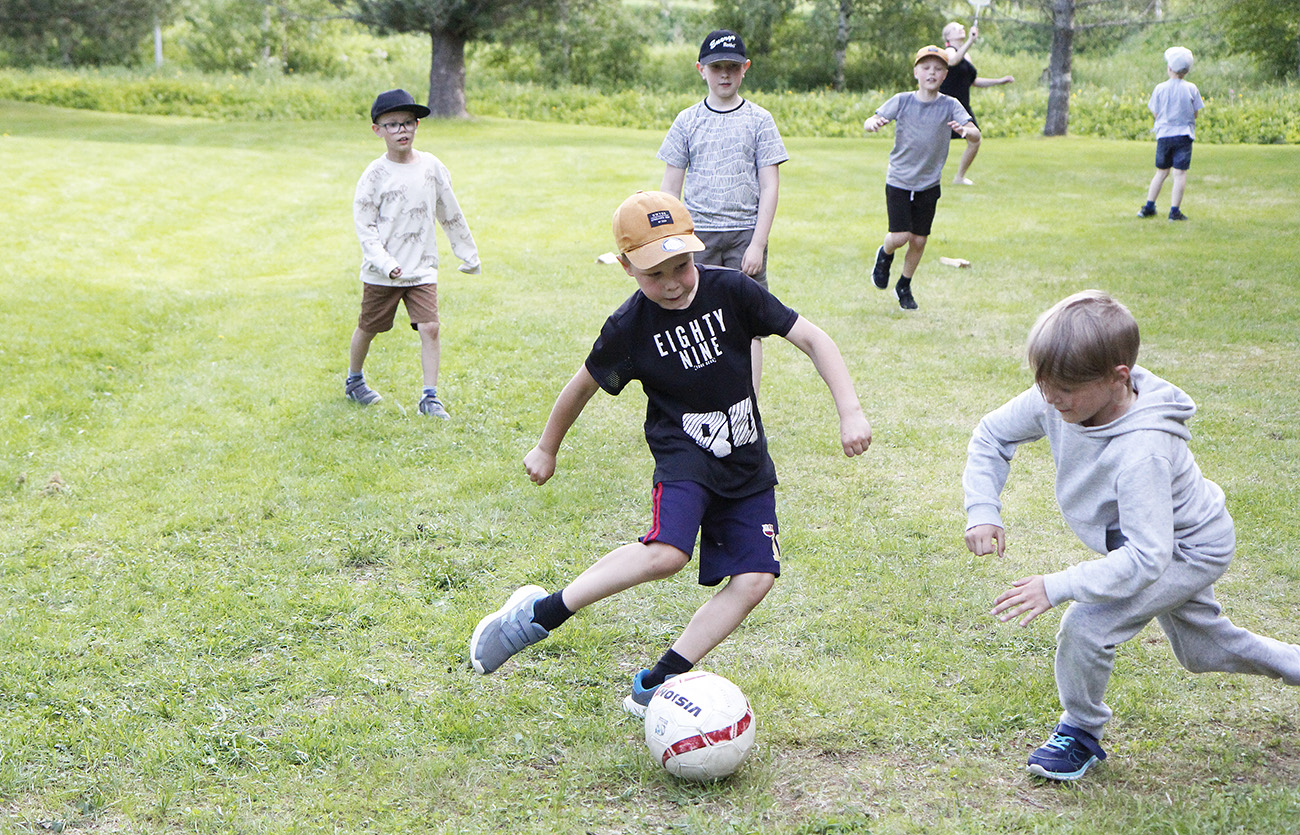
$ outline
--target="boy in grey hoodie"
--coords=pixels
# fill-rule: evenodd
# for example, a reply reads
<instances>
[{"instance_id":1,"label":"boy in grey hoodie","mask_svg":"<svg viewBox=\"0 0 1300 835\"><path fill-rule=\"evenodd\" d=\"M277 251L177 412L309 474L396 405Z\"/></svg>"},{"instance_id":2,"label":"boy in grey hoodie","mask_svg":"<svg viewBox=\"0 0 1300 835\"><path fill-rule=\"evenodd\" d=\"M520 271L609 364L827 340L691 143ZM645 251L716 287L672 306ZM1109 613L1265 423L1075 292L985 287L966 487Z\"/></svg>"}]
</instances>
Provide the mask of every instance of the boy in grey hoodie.
<instances>
[{"instance_id":1,"label":"boy in grey hoodie","mask_svg":"<svg viewBox=\"0 0 1300 835\"><path fill-rule=\"evenodd\" d=\"M1004 622L1018 618L1022 627L1054 606L1073 600L1060 622L1054 674L1064 712L1050 739L1029 757L1028 771L1051 780L1076 780L1106 755L1099 741L1112 712L1103 699L1117 648L1156 618L1181 665L1194 672L1224 671L1266 675L1300 686L1300 647L1257 635L1232 624L1215 601L1212 585L1227 568L1234 552L1234 527L1220 486L1203 477L1188 448L1188 422L1197 407L1184 392L1136 364L1139 342L1138 325L1125 306L1099 291L1084 291L1063 300L1040 317L1028 336L1027 355L1037 384L982 419L971 438L963 481L968 519L965 541L972 553L1004 555L1005 535L999 498L1018 446L1047 436L1056 468L1056 498L1066 520L1079 539L1103 556L1054 573L1021 578L996 599L992 613Z\"/></svg>"}]
</instances>

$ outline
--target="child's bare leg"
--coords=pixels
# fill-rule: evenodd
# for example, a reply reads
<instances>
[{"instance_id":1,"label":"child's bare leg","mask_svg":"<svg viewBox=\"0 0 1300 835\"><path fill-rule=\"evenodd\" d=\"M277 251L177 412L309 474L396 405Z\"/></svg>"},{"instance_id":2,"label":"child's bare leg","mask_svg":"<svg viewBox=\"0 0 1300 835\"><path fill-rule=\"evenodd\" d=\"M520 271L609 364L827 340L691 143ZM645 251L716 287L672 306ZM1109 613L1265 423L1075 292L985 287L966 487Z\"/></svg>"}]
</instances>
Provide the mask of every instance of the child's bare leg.
<instances>
[{"instance_id":1,"label":"child's bare leg","mask_svg":"<svg viewBox=\"0 0 1300 835\"><path fill-rule=\"evenodd\" d=\"M966 184L966 175L979 150L980 142L979 138L972 141L967 141L960 160L957 173L953 183L960 184Z\"/></svg>"},{"instance_id":2,"label":"child's bare leg","mask_svg":"<svg viewBox=\"0 0 1300 835\"><path fill-rule=\"evenodd\" d=\"M910 278L914 277L916 269L918 268L929 236L921 236L908 233L909 242L902 272L902 276Z\"/></svg>"},{"instance_id":3,"label":"child's bare leg","mask_svg":"<svg viewBox=\"0 0 1300 835\"><path fill-rule=\"evenodd\" d=\"M883 245L885 253L891 255L900 248L908 244L912 236L907 232L888 232L883 241Z\"/></svg>"},{"instance_id":4,"label":"child's bare leg","mask_svg":"<svg viewBox=\"0 0 1300 835\"><path fill-rule=\"evenodd\" d=\"M748 573L732 576L724 587L698 609L685 629L672 646L673 650L695 664L732 633L765 596L774 584L775 578L771 573Z\"/></svg>"},{"instance_id":5,"label":"child's bare leg","mask_svg":"<svg viewBox=\"0 0 1300 835\"><path fill-rule=\"evenodd\" d=\"M371 343L376 334L371 332L365 331L359 327L354 330L351 340L349 351L349 374L357 374L361 373Z\"/></svg>"},{"instance_id":6,"label":"child's bare leg","mask_svg":"<svg viewBox=\"0 0 1300 835\"><path fill-rule=\"evenodd\" d=\"M1166 178L1169 176L1170 169L1157 169L1155 174L1150 184L1147 197L1148 202L1154 203L1159 195Z\"/></svg>"},{"instance_id":7,"label":"child's bare leg","mask_svg":"<svg viewBox=\"0 0 1300 835\"><path fill-rule=\"evenodd\" d=\"M438 377L440 361L440 325L436 322L426 322L417 324L417 329L421 342L421 356L423 379L423 385L427 388L436 387Z\"/></svg>"},{"instance_id":8,"label":"child's bare leg","mask_svg":"<svg viewBox=\"0 0 1300 835\"><path fill-rule=\"evenodd\" d=\"M680 571L689 561L689 556L675 547L659 542L644 543L632 542L614 549L584 571L571 583L563 589L562 598L566 609L573 612L639 584L668 577Z\"/></svg>"},{"instance_id":9,"label":"child's bare leg","mask_svg":"<svg viewBox=\"0 0 1300 835\"><path fill-rule=\"evenodd\" d=\"M1173 169L1172 174L1172 183L1171 206L1181 206L1186 183L1187 170Z\"/></svg>"}]
</instances>

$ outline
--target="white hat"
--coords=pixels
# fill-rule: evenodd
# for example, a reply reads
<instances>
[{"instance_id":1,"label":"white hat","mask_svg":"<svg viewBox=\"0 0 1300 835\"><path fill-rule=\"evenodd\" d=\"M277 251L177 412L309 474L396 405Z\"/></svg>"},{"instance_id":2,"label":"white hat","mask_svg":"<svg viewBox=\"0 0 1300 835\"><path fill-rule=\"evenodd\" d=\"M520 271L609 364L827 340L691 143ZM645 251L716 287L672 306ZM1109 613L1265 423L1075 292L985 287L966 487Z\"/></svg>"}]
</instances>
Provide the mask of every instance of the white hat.
<instances>
[{"instance_id":1,"label":"white hat","mask_svg":"<svg viewBox=\"0 0 1300 835\"><path fill-rule=\"evenodd\" d=\"M1190 70L1193 62L1193 54L1188 48L1181 46L1174 46L1166 50L1164 54L1165 60L1169 69L1177 73L1182 73Z\"/></svg>"}]
</instances>

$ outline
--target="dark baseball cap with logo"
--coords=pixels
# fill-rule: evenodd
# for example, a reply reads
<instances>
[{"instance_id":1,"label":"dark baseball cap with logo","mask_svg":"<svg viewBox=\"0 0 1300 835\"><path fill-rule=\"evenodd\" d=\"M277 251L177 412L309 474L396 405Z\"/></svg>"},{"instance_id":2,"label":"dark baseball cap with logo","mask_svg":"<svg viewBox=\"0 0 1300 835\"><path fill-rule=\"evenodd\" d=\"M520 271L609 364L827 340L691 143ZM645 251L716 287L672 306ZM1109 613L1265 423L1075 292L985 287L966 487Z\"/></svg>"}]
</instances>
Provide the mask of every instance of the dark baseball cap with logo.
<instances>
[{"instance_id":1,"label":"dark baseball cap with logo","mask_svg":"<svg viewBox=\"0 0 1300 835\"><path fill-rule=\"evenodd\" d=\"M703 65L724 61L729 61L743 64L747 60L745 46L739 34L729 30L714 30L704 40L700 49L698 62Z\"/></svg>"},{"instance_id":2,"label":"dark baseball cap with logo","mask_svg":"<svg viewBox=\"0 0 1300 835\"><path fill-rule=\"evenodd\" d=\"M417 119L427 117L430 113L429 107L417 104L411 94L405 90L400 88L383 92L375 99L371 109L372 123L377 123L379 117L387 113L400 110L411 112Z\"/></svg>"}]
</instances>

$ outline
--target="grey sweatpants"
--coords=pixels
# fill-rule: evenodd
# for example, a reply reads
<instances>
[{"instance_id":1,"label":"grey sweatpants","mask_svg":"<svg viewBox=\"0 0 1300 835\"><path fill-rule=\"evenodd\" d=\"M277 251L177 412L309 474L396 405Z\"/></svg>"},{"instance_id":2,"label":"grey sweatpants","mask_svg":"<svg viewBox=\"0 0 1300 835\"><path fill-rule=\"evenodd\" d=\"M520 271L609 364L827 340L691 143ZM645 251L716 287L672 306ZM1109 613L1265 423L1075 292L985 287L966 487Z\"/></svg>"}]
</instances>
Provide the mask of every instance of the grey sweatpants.
<instances>
[{"instance_id":1,"label":"grey sweatpants","mask_svg":"<svg viewBox=\"0 0 1300 835\"><path fill-rule=\"evenodd\" d=\"M1255 674L1278 678L1290 685L1300 685L1300 647L1256 634L1232 624L1215 599L1212 584L1223 574L1232 558L1231 543L1225 555L1197 554L1193 560L1178 555L1159 579L1131 599L1105 603L1071 603L1060 623L1054 673L1063 711L1060 721L1084 730L1100 739L1113 711L1104 703L1104 695L1113 667L1116 648L1136 635L1154 618L1163 629L1179 662L1191 672L1227 672Z\"/></svg>"}]
</instances>

